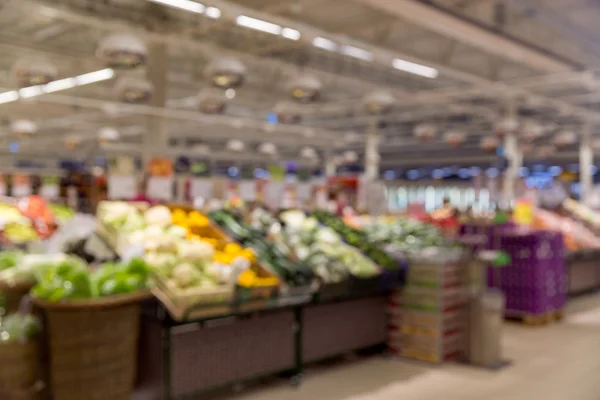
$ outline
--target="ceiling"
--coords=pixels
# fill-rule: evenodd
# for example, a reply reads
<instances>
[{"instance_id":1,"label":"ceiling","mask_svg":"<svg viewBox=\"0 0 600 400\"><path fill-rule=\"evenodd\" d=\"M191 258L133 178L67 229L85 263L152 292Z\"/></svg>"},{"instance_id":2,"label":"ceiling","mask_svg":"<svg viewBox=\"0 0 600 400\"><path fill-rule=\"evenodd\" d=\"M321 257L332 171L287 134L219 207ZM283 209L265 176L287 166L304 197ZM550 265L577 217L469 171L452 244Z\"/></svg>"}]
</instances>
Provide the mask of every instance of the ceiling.
<instances>
[{"instance_id":1,"label":"ceiling","mask_svg":"<svg viewBox=\"0 0 600 400\"><path fill-rule=\"evenodd\" d=\"M315 146L322 157L353 149L362 157L366 133L376 125L382 137L380 148L383 167L407 166L428 163L482 162L493 157L479 148L480 137L491 135L495 124L505 116L511 104L521 122L536 122L544 127L544 135L536 140L534 148L551 141L554 134L566 128L580 134L586 126L595 133L600 119L600 80L596 72L600 62L600 4L590 0L270 0L207 1L202 4L218 9L218 14L199 14L157 4L164 0L0 0L0 88L6 92L17 88L12 72L14 63L23 58L42 57L57 65L60 79L106 68L96 54L98 43L109 34L129 32L144 40L151 51L149 67L117 72L112 79L0 105L0 158L4 164L16 158L55 159L60 156L87 159L99 154L150 152L175 155L194 155L194 144L210 145L209 158L229 162L264 163L266 159L255 150L265 140L277 144L280 159L297 159L301 146ZM198 111L195 99L199 91L211 86L203 72L208 63L218 57L235 57L245 64L248 72L244 86L238 89L223 115L206 115ZM286 84L302 73L314 75L324 84L319 101L299 107L302 123L269 125L265 119L279 101L291 99ZM158 76L164 65L167 79L157 87L150 105L130 105L119 102L113 87L122 76ZM388 90L397 100L390 112L375 118L364 110L363 96L376 90ZM297 40L240 26L236 21L240 14L299 32ZM15 140L10 131L10 122L25 118L37 122L40 131L33 137ZM395 69L395 58L437 69L439 75L434 79ZM425 122L435 124L440 139L423 144L414 138L414 127ZM103 146L96 141L98 130L109 125L121 131L120 141ZM467 133L466 142L454 149L440 138L449 129ZM226 152L225 141L232 138L243 140L248 149L243 155ZM553 157L576 158L576 148L570 146ZM315 38L325 39L337 47L329 50L315 46ZM8 144L19 140L20 153L9 153ZM66 148L65 139L78 138L77 148ZM147 138L162 137L160 144ZM536 157L535 150L524 157Z\"/></svg>"}]
</instances>

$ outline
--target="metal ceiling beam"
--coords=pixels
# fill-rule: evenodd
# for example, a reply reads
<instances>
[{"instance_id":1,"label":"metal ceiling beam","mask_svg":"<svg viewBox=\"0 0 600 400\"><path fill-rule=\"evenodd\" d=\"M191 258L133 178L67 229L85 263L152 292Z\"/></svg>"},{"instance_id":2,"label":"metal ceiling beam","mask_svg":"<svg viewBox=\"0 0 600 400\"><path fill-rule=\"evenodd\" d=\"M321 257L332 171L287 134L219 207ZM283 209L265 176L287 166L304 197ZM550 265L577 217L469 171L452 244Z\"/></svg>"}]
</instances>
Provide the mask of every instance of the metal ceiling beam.
<instances>
[{"instance_id":1,"label":"metal ceiling beam","mask_svg":"<svg viewBox=\"0 0 600 400\"><path fill-rule=\"evenodd\" d=\"M512 61L521 65L526 65L534 69L545 72L556 72L572 70L578 65L561 59L556 56L545 54L541 50L533 48L506 36L460 18L429 3L411 0L359 0L360 2L398 17L402 18L445 36L453 38L483 51Z\"/></svg>"}]
</instances>

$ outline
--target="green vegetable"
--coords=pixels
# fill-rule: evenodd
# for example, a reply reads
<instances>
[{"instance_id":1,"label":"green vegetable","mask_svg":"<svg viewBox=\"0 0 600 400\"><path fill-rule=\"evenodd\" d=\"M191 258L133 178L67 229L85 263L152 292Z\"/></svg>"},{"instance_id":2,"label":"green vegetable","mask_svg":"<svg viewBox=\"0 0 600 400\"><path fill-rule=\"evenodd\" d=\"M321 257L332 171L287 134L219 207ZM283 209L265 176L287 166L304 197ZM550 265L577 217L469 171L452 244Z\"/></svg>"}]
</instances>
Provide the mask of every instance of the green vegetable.
<instances>
[{"instance_id":1,"label":"green vegetable","mask_svg":"<svg viewBox=\"0 0 600 400\"><path fill-rule=\"evenodd\" d=\"M84 263L80 260L71 258L57 264L50 266L44 271L40 280L33 290L34 295L38 297L53 301L84 299L92 297L92 286L88 270Z\"/></svg>"},{"instance_id":2,"label":"green vegetable","mask_svg":"<svg viewBox=\"0 0 600 400\"><path fill-rule=\"evenodd\" d=\"M22 342L33 339L40 331L40 323L33 315L16 313L17 314L12 314L0 320L0 343Z\"/></svg>"},{"instance_id":3,"label":"green vegetable","mask_svg":"<svg viewBox=\"0 0 600 400\"><path fill-rule=\"evenodd\" d=\"M2 271L16 266L21 259L23 255L21 252L11 251L4 251L0 253L0 271Z\"/></svg>"}]
</instances>

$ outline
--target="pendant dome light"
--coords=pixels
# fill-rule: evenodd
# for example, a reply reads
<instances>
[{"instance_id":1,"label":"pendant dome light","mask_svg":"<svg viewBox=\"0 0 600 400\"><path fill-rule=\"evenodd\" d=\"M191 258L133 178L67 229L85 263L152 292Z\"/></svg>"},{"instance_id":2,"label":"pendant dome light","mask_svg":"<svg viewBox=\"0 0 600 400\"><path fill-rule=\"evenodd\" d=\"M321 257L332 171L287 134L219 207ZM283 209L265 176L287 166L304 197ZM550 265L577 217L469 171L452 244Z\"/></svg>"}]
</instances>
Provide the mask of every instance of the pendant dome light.
<instances>
[{"instance_id":1,"label":"pendant dome light","mask_svg":"<svg viewBox=\"0 0 600 400\"><path fill-rule=\"evenodd\" d=\"M245 143L243 141L235 139L232 139L227 142L226 147L227 150L233 152L240 152L244 151L245 147Z\"/></svg>"},{"instance_id":2,"label":"pendant dome light","mask_svg":"<svg viewBox=\"0 0 600 400\"><path fill-rule=\"evenodd\" d=\"M302 122L302 115L298 104L288 101L280 101L274 106L273 112L278 116L278 122L286 124L296 124Z\"/></svg>"},{"instance_id":3,"label":"pendant dome light","mask_svg":"<svg viewBox=\"0 0 600 400\"><path fill-rule=\"evenodd\" d=\"M318 158L315 148L311 147L303 147L300 152L300 156L301 158L314 160L314 159Z\"/></svg>"},{"instance_id":4,"label":"pendant dome light","mask_svg":"<svg viewBox=\"0 0 600 400\"><path fill-rule=\"evenodd\" d=\"M100 42L97 51L97 55L109 68L124 69L132 69L147 63L148 53L148 49L144 42L137 37L127 33L117 33L106 37Z\"/></svg>"},{"instance_id":5,"label":"pendant dome light","mask_svg":"<svg viewBox=\"0 0 600 400\"><path fill-rule=\"evenodd\" d=\"M37 57L26 57L18 60L12 67L12 74L16 82L19 87L26 87L46 84L58 78L58 69L54 64L43 58Z\"/></svg>"},{"instance_id":6,"label":"pendant dome light","mask_svg":"<svg viewBox=\"0 0 600 400\"><path fill-rule=\"evenodd\" d=\"M295 100L302 103L309 103L315 101L320 97L323 86L320 80L316 77L312 75L301 75L290 80L286 86L286 90L290 93L291 97Z\"/></svg>"},{"instance_id":7,"label":"pendant dome light","mask_svg":"<svg viewBox=\"0 0 600 400\"><path fill-rule=\"evenodd\" d=\"M226 111L227 105L228 100L223 90L215 88L205 88L200 91L197 97L197 101L198 107L201 111L207 114L222 114Z\"/></svg>"},{"instance_id":8,"label":"pendant dome light","mask_svg":"<svg viewBox=\"0 0 600 400\"><path fill-rule=\"evenodd\" d=\"M577 135L572 131L563 131L554 136L553 143L557 148L562 148L576 143L577 141Z\"/></svg>"},{"instance_id":9,"label":"pendant dome light","mask_svg":"<svg viewBox=\"0 0 600 400\"><path fill-rule=\"evenodd\" d=\"M16 120L11 123L10 128L12 134L18 137L25 137L30 136L38 132L39 128L35 122L30 120L23 119L21 120Z\"/></svg>"},{"instance_id":10,"label":"pendant dome light","mask_svg":"<svg viewBox=\"0 0 600 400\"><path fill-rule=\"evenodd\" d=\"M99 130L98 135L98 139L100 143L105 143L112 142L116 141L120 139L120 133L116 128L112 127L104 127Z\"/></svg>"},{"instance_id":11,"label":"pendant dome light","mask_svg":"<svg viewBox=\"0 0 600 400\"><path fill-rule=\"evenodd\" d=\"M386 91L377 91L370 93L365 97L363 101L365 110L370 114L382 114L390 111L395 103L397 101L392 94Z\"/></svg>"},{"instance_id":12,"label":"pendant dome light","mask_svg":"<svg viewBox=\"0 0 600 400\"><path fill-rule=\"evenodd\" d=\"M68 137L67 137L64 142L64 146L68 149L74 149L79 146L80 142L81 144L81 139L79 136L73 135Z\"/></svg>"},{"instance_id":13,"label":"pendant dome light","mask_svg":"<svg viewBox=\"0 0 600 400\"><path fill-rule=\"evenodd\" d=\"M460 131L451 130L444 133L444 142L454 147L457 147L461 145L466 139L466 135L465 133Z\"/></svg>"},{"instance_id":14,"label":"pendant dome light","mask_svg":"<svg viewBox=\"0 0 600 400\"><path fill-rule=\"evenodd\" d=\"M192 152L196 155L206 156L210 154L211 150L210 146L206 144L197 144L192 147Z\"/></svg>"},{"instance_id":15,"label":"pendant dome light","mask_svg":"<svg viewBox=\"0 0 600 400\"><path fill-rule=\"evenodd\" d=\"M422 142L432 142L435 138L437 133L437 129L434 125L425 123L415 126L413 133L416 138Z\"/></svg>"},{"instance_id":16,"label":"pendant dome light","mask_svg":"<svg viewBox=\"0 0 600 400\"><path fill-rule=\"evenodd\" d=\"M115 86L115 91L119 100L126 103L138 104L147 103L150 101L154 92L154 86L147 79L130 77L126 76L119 79Z\"/></svg>"},{"instance_id":17,"label":"pendant dome light","mask_svg":"<svg viewBox=\"0 0 600 400\"><path fill-rule=\"evenodd\" d=\"M499 145L500 145L500 140L496 137L491 136L487 137L483 137L480 142L480 148L487 152L495 152Z\"/></svg>"},{"instance_id":18,"label":"pendant dome light","mask_svg":"<svg viewBox=\"0 0 600 400\"><path fill-rule=\"evenodd\" d=\"M354 163L358 161L358 154L354 151L345 151L343 155L343 161L347 163Z\"/></svg>"},{"instance_id":19,"label":"pendant dome light","mask_svg":"<svg viewBox=\"0 0 600 400\"><path fill-rule=\"evenodd\" d=\"M494 130L495 135L499 137L503 137L507 134L511 133L515 133L518 128L518 120L507 118L500 121L495 125Z\"/></svg>"},{"instance_id":20,"label":"pendant dome light","mask_svg":"<svg viewBox=\"0 0 600 400\"><path fill-rule=\"evenodd\" d=\"M247 72L245 65L236 58L225 57L221 57L213 60L207 65L204 71L204 75L210 80L212 84L220 88L226 89L233 88L237 88L243 85Z\"/></svg>"},{"instance_id":21,"label":"pendant dome light","mask_svg":"<svg viewBox=\"0 0 600 400\"><path fill-rule=\"evenodd\" d=\"M522 138L525 142L530 143L542 136L543 132L543 127L539 124L535 122L528 122L523 125L523 130L521 134Z\"/></svg>"},{"instance_id":22,"label":"pendant dome light","mask_svg":"<svg viewBox=\"0 0 600 400\"><path fill-rule=\"evenodd\" d=\"M269 156L273 156L277 154L277 148L274 143L268 142L266 142L259 145L258 151L263 154Z\"/></svg>"}]
</instances>

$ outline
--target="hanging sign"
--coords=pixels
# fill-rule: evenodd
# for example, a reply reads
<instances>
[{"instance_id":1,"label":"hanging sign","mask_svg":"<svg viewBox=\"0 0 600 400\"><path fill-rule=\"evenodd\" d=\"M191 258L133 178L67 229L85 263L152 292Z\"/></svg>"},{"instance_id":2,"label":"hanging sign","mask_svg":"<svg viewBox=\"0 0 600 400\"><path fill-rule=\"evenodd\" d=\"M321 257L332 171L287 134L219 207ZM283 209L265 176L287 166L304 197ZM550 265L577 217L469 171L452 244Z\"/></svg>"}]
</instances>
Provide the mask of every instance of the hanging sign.
<instances>
[{"instance_id":1,"label":"hanging sign","mask_svg":"<svg viewBox=\"0 0 600 400\"><path fill-rule=\"evenodd\" d=\"M17 197L22 197L31 195L32 191L30 177L26 174L13 174L12 196Z\"/></svg>"},{"instance_id":2,"label":"hanging sign","mask_svg":"<svg viewBox=\"0 0 600 400\"><path fill-rule=\"evenodd\" d=\"M155 177L172 177L173 175L174 169L172 160L168 158L154 158L149 161L148 170L150 176Z\"/></svg>"},{"instance_id":3,"label":"hanging sign","mask_svg":"<svg viewBox=\"0 0 600 400\"><path fill-rule=\"evenodd\" d=\"M312 184L309 182L299 182L296 187L296 196L299 202L306 202L310 200L312 188Z\"/></svg>"},{"instance_id":4,"label":"hanging sign","mask_svg":"<svg viewBox=\"0 0 600 400\"><path fill-rule=\"evenodd\" d=\"M40 191L40 195L45 198L49 200L53 200L59 198L60 196L59 178L55 177L42 177L42 185Z\"/></svg>"},{"instance_id":5,"label":"hanging sign","mask_svg":"<svg viewBox=\"0 0 600 400\"><path fill-rule=\"evenodd\" d=\"M205 177L210 176L210 171L209 164L205 162L201 161L192 161L190 165L190 173L194 176L203 176Z\"/></svg>"},{"instance_id":6,"label":"hanging sign","mask_svg":"<svg viewBox=\"0 0 600 400\"><path fill-rule=\"evenodd\" d=\"M271 207L275 208L280 206L283 194L285 187L285 183L278 181L271 181L267 187L265 197L265 202Z\"/></svg>"},{"instance_id":7,"label":"hanging sign","mask_svg":"<svg viewBox=\"0 0 600 400\"><path fill-rule=\"evenodd\" d=\"M518 199L515 204L513 212L513 218L514 222L521 225L528 226L532 224L534 219L534 207L532 202L528 199Z\"/></svg>"},{"instance_id":8,"label":"hanging sign","mask_svg":"<svg viewBox=\"0 0 600 400\"><path fill-rule=\"evenodd\" d=\"M285 176L285 168L282 167L278 165L272 165L268 167L268 170L270 174L270 180L273 181L279 182L284 180Z\"/></svg>"}]
</instances>

